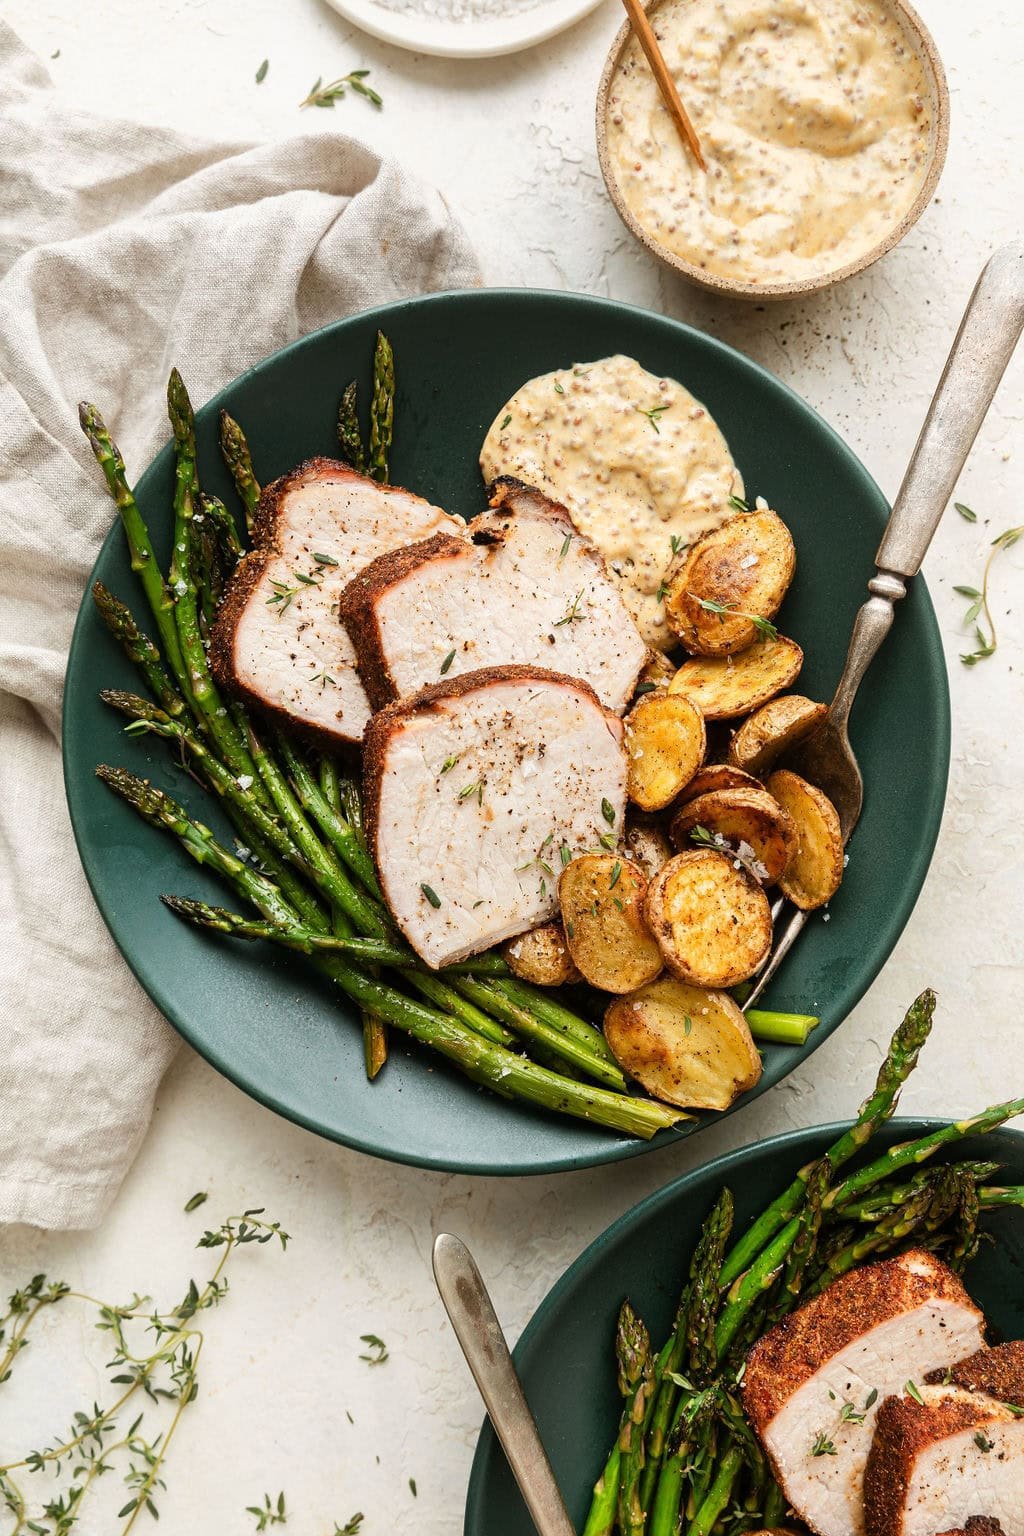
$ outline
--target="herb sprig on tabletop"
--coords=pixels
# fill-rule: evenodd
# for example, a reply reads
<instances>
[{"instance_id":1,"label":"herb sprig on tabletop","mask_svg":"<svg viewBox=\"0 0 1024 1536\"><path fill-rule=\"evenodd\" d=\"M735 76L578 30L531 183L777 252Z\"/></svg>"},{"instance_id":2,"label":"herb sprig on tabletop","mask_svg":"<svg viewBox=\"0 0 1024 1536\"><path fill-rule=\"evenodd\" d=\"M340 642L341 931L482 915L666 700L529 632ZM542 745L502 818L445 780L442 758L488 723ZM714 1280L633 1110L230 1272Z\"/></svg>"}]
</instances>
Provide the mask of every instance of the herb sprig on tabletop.
<instances>
[{"instance_id":1,"label":"herb sprig on tabletop","mask_svg":"<svg viewBox=\"0 0 1024 1536\"><path fill-rule=\"evenodd\" d=\"M989 600L989 584L993 561L999 552L1010 548L1024 536L1024 524L1004 530L993 539L984 565L980 589L969 585L955 585L954 591L969 602L963 617L964 627L973 627L976 644L975 650L960 655L961 662L969 668L994 654L998 646L998 638ZM957 508L965 518L970 510L958 503ZM972 513L967 521L976 521L976 515Z\"/></svg>"},{"instance_id":2,"label":"herb sprig on tabletop","mask_svg":"<svg viewBox=\"0 0 1024 1536\"><path fill-rule=\"evenodd\" d=\"M371 72L367 69L357 69L324 85L322 77L318 77L308 94L299 104L302 109L310 106L333 109L336 101L344 98L348 89L364 97L378 108L383 107L383 98L374 88L366 84L366 78Z\"/></svg>"},{"instance_id":3,"label":"herb sprig on tabletop","mask_svg":"<svg viewBox=\"0 0 1024 1536\"><path fill-rule=\"evenodd\" d=\"M13 1518L9 1536L67 1536L79 1519L87 1495L105 1473L118 1473L129 1497L117 1510L121 1536L131 1531L143 1510L158 1519L167 1454L185 1410L198 1394L198 1364L206 1336L196 1319L222 1302L229 1291L224 1270L237 1247L279 1242L283 1250L290 1239L279 1223L266 1220L262 1209L250 1209L203 1233L196 1246L203 1250L223 1250L205 1282L191 1280L179 1304L164 1312L157 1311L148 1297L134 1295L124 1304L109 1303L38 1274L9 1298L7 1313L0 1319L0 1385L10 1379L15 1361L28 1346L31 1326L47 1307L75 1300L98 1309L97 1329L109 1335L113 1349L106 1367L113 1392L104 1407L95 1401L73 1415L70 1426L42 1447L0 1466L0 1504ZM49 1487L38 1498L39 1509L34 1509L23 1476L29 1473L64 1477L63 1494ZM162 1407L170 1412L157 1429L148 1422ZM185 1208L193 1211L202 1200L194 1195ZM279 1518L285 1518L282 1494Z\"/></svg>"}]
</instances>

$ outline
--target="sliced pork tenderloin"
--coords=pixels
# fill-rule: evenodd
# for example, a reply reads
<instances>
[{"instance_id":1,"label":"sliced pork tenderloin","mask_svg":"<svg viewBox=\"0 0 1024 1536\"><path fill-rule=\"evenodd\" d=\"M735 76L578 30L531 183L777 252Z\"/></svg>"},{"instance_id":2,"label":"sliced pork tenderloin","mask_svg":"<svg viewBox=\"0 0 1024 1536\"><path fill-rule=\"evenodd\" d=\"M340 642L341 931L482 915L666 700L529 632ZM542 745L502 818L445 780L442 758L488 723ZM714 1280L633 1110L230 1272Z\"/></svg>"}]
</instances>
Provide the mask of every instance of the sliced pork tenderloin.
<instances>
[{"instance_id":1,"label":"sliced pork tenderloin","mask_svg":"<svg viewBox=\"0 0 1024 1536\"><path fill-rule=\"evenodd\" d=\"M865 1530L862 1485L878 1404L910 1379L922 1381L931 1368L943 1369L976 1350L984 1343L984 1319L956 1275L930 1253L914 1250L898 1257L861 1268L836 1280L827 1290L773 1328L750 1351L743 1383L743 1403L791 1506L818 1536L861 1536Z\"/></svg>"},{"instance_id":2,"label":"sliced pork tenderloin","mask_svg":"<svg viewBox=\"0 0 1024 1536\"><path fill-rule=\"evenodd\" d=\"M978 1516L997 1522L1005 1536L1024 1536L1024 1417L1019 1407L1000 1398L954 1385L911 1385L911 1390L889 1397L879 1407L864 1479L864 1500L867 1536L931 1536L952 1526L976 1530ZM1020 1400L1024 1383L1018 1376L1013 1395Z\"/></svg>"},{"instance_id":3,"label":"sliced pork tenderloin","mask_svg":"<svg viewBox=\"0 0 1024 1536\"><path fill-rule=\"evenodd\" d=\"M595 846L602 836L619 837L624 819L626 771L621 720L603 706L588 684L541 669L514 666L482 670L436 684L375 714L365 735L364 790L370 846L387 903L409 944L433 968L451 964L534 927L555 915L557 875L563 857Z\"/></svg>"},{"instance_id":4,"label":"sliced pork tenderloin","mask_svg":"<svg viewBox=\"0 0 1024 1536\"><path fill-rule=\"evenodd\" d=\"M516 481L504 478L491 487L492 508L468 523L469 541L440 535L413 547L381 555L352 580L341 597L341 616L356 650L362 679L373 705L377 708L439 680L493 665L521 664L542 666L589 682L603 703L620 714L631 697L647 656L646 645L595 547L577 533L565 509Z\"/></svg>"},{"instance_id":5,"label":"sliced pork tenderloin","mask_svg":"<svg viewBox=\"0 0 1024 1536\"><path fill-rule=\"evenodd\" d=\"M1006 1536L999 1521L983 1517L976 1517L972 1516L967 1519L966 1525L957 1530L943 1531L939 1536Z\"/></svg>"},{"instance_id":6,"label":"sliced pork tenderloin","mask_svg":"<svg viewBox=\"0 0 1024 1536\"><path fill-rule=\"evenodd\" d=\"M215 678L225 689L275 715L307 734L322 737L331 744L360 742L371 711L358 674L354 649L337 616L340 593L356 572L383 552L445 530L450 536L464 533L464 524L416 495L363 477L339 462L316 457L264 488L256 514L253 549L240 563L230 583L212 632L210 655Z\"/></svg>"},{"instance_id":7,"label":"sliced pork tenderloin","mask_svg":"<svg viewBox=\"0 0 1024 1536\"><path fill-rule=\"evenodd\" d=\"M926 1379L929 1384L942 1385L952 1384L970 1391L981 1392L1024 1409L1024 1340L1016 1340L980 1350L955 1364L947 1370L930 1372Z\"/></svg>"}]
</instances>

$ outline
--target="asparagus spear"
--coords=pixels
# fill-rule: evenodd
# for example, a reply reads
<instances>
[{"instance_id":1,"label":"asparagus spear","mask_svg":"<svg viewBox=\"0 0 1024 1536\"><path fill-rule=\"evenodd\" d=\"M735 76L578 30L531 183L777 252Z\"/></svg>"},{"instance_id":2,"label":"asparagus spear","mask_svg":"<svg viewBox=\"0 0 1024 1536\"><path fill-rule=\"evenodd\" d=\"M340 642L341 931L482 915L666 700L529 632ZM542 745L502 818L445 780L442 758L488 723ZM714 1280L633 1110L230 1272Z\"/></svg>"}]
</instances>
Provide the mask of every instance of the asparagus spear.
<instances>
[{"instance_id":1,"label":"asparagus spear","mask_svg":"<svg viewBox=\"0 0 1024 1536\"><path fill-rule=\"evenodd\" d=\"M169 717L178 717L185 713L186 706L184 700L175 688L163 666L158 648L138 627L128 607L113 595L101 582L97 581L92 590L96 607L108 630L122 646L128 658L138 669L151 693Z\"/></svg>"},{"instance_id":2,"label":"asparagus spear","mask_svg":"<svg viewBox=\"0 0 1024 1536\"><path fill-rule=\"evenodd\" d=\"M357 409L357 384L352 380L344 389L339 406L337 425L337 433L343 458L349 464L359 473L364 473L365 461Z\"/></svg>"},{"instance_id":3,"label":"asparagus spear","mask_svg":"<svg viewBox=\"0 0 1024 1536\"><path fill-rule=\"evenodd\" d=\"M456 984L458 991L505 1022L525 1040L543 1045L548 1051L607 1087L622 1093L627 1091L626 1081L620 1069L608 1061L603 1054L589 1044L552 1027L534 1012L509 1000L493 982L465 977Z\"/></svg>"},{"instance_id":4,"label":"asparagus spear","mask_svg":"<svg viewBox=\"0 0 1024 1536\"><path fill-rule=\"evenodd\" d=\"M242 427L223 409L220 414L219 433L221 451L243 505L248 534L252 535L255 515L261 492L261 488L254 474L250 451Z\"/></svg>"},{"instance_id":5,"label":"asparagus spear","mask_svg":"<svg viewBox=\"0 0 1024 1536\"><path fill-rule=\"evenodd\" d=\"M373 390L371 404L368 467L370 475L383 483L388 483L388 460L393 437L395 378L393 350L387 338L378 330L373 365Z\"/></svg>"},{"instance_id":6,"label":"asparagus spear","mask_svg":"<svg viewBox=\"0 0 1024 1536\"><path fill-rule=\"evenodd\" d=\"M209 522L226 572L230 574L243 554L243 548L234 519L221 499L205 492L199 492L196 518L202 517Z\"/></svg>"},{"instance_id":7,"label":"asparagus spear","mask_svg":"<svg viewBox=\"0 0 1024 1536\"><path fill-rule=\"evenodd\" d=\"M181 651L173 612L174 600L162 576L145 522L127 482L124 460L113 441L97 408L88 402L82 402L79 407L80 423L106 479L109 491L116 504L126 536L132 569L138 574L155 620L166 658L174 675L187 693L187 672Z\"/></svg>"},{"instance_id":8,"label":"asparagus spear","mask_svg":"<svg viewBox=\"0 0 1024 1536\"><path fill-rule=\"evenodd\" d=\"M379 901L383 900L373 863L355 832L328 800L300 755L280 731L277 738L278 748L294 787L300 804L313 818L328 841L370 894Z\"/></svg>"},{"instance_id":9,"label":"asparagus spear","mask_svg":"<svg viewBox=\"0 0 1024 1536\"><path fill-rule=\"evenodd\" d=\"M915 1000L895 1034L878 1074L874 1093L862 1105L854 1125L827 1152L833 1169L837 1170L854 1156L894 1112L901 1087L916 1065L921 1050L930 1033L936 995L929 988ZM731 1284L757 1256L771 1237L782 1228L802 1203L810 1170L804 1169L793 1182L762 1214L734 1246L723 1265L720 1282L723 1286Z\"/></svg>"}]
</instances>

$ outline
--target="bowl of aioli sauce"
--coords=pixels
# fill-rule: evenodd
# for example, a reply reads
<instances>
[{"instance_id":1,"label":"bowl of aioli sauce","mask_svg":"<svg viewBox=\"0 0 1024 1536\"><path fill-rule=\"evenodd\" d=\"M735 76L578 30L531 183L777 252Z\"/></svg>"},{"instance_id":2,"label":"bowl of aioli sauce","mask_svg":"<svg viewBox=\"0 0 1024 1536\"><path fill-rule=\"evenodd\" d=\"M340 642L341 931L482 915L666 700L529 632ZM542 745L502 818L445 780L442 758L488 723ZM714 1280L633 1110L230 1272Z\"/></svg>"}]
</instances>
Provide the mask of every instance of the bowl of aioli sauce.
<instances>
[{"instance_id":1,"label":"bowl of aioli sauce","mask_svg":"<svg viewBox=\"0 0 1024 1536\"><path fill-rule=\"evenodd\" d=\"M814 291L858 273L892 248L915 223L932 197L943 167L948 140L949 98L943 67L931 35L905 0L651 0L647 7L655 34L700 138L708 169L701 170L680 139L628 22L613 43L598 91L597 138L601 168L614 205L631 232L668 265L706 288L749 298L787 297Z\"/></svg>"}]
</instances>

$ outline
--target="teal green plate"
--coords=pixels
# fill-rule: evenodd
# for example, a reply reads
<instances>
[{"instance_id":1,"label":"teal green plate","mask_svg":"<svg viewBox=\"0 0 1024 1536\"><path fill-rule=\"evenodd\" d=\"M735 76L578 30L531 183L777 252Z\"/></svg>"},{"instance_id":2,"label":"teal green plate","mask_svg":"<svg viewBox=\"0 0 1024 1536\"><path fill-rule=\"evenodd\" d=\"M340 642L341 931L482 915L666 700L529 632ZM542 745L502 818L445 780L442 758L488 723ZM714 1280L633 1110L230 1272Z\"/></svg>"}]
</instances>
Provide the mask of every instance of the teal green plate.
<instances>
[{"instance_id":1,"label":"teal green plate","mask_svg":"<svg viewBox=\"0 0 1024 1536\"><path fill-rule=\"evenodd\" d=\"M476 453L494 415L519 384L539 371L620 351L684 382L705 402L724 430L752 494L761 494L784 515L795 535L800 566L780 622L806 649L800 690L827 699L839 674L855 610L864 597L887 507L878 487L830 428L779 381L724 345L665 318L582 296L516 291L477 291L429 297L348 319L295 343L236 380L197 416L201 474L206 487L230 499L231 488L216 449L216 414L224 405L241 421L253 445L257 474L265 482L313 454L335 452L334 421L340 388L354 373L365 379L376 328L382 326L394 341L398 378L394 479L454 511L471 516L484 505ZM209 803L165 752L123 735L120 720L97 701L101 686L134 687L137 681L85 598L74 633L65 694L64 747L67 794L80 854L97 903L122 953L159 1009L211 1063L264 1105L321 1134L376 1155L429 1167L509 1175L579 1167L635 1155L649 1144L498 1100L395 1036L392 1061L372 1088L364 1080L357 1020L297 958L196 934L158 903L161 891L221 899L219 886L93 778L101 760L149 774L205 816ZM854 712L853 735L868 784L864 816L852 844L848 874L827 923L812 923L770 990L772 1006L821 1014L822 1023L804 1050L769 1048L758 1094L775 1085L840 1023L881 969L919 895L940 823L949 754L948 691L940 642L927 591L916 582ZM144 473L136 491L162 557L168 553L172 463L165 449ZM102 548L94 573L145 617L117 527Z\"/></svg>"},{"instance_id":2,"label":"teal green plate","mask_svg":"<svg viewBox=\"0 0 1024 1536\"><path fill-rule=\"evenodd\" d=\"M845 1127L834 1124L788 1133L725 1155L676 1180L623 1215L584 1251L541 1303L514 1350L514 1359L576 1530L582 1529L594 1485L616 1432L621 1404L616 1385L612 1345L619 1306L627 1295L648 1324L657 1346L667 1337L690 1255L702 1222L722 1187L729 1186L736 1200L736 1234L790 1182L798 1169L824 1151ZM964 1281L1000 1338L1024 1337L1024 1210L1009 1208L986 1214L984 1225L997 1241L983 1244ZM463 1536L535 1536L535 1531L489 1423L485 1422L472 1465ZM994 1159L1002 1165L1000 1183L1024 1183L1024 1132L1003 1130L957 1144L956 1157ZM875 1150L929 1133L946 1121L909 1119L893 1121L870 1143Z\"/></svg>"}]
</instances>

